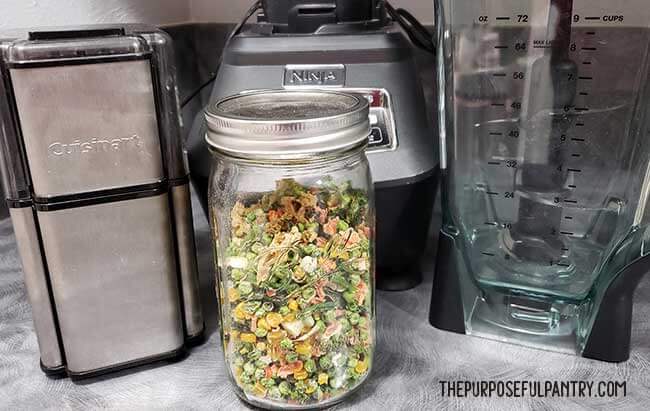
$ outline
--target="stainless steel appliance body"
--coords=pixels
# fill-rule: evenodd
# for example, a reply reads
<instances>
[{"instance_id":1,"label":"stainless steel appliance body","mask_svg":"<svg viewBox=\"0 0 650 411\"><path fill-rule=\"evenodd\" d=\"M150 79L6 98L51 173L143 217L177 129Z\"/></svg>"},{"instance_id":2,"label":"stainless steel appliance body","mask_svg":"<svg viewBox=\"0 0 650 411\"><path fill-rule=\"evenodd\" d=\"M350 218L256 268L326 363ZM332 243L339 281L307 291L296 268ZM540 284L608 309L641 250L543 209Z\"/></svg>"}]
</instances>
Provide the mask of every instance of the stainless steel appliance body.
<instances>
[{"instance_id":1,"label":"stainless steel appliance body","mask_svg":"<svg viewBox=\"0 0 650 411\"><path fill-rule=\"evenodd\" d=\"M198 277L193 235L188 176L179 139L178 107L169 37L155 29L141 26L99 27L36 32L0 42L2 55L0 91L3 184L15 230L41 353L41 366L46 373L65 373L72 377L84 377L183 354L186 343L200 340L204 328L198 293Z\"/></svg>"}]
</instances>

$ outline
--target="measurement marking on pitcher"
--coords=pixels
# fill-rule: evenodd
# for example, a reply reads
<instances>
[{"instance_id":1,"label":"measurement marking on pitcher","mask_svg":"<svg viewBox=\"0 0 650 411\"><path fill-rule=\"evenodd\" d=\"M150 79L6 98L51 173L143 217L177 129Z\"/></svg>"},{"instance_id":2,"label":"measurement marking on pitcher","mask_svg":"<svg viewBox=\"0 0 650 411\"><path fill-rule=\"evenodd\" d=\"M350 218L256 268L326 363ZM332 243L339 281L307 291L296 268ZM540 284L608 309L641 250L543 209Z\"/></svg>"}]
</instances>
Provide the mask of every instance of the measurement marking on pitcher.
<instances>
[{"instance_id":1,"label":"measurement marking on pitcher","mask_svg":"<svg viewBox=\"0 0 650 411\"><path fill-rule=\"evenodd\" d=\"M569 185L568 188L575 189L578 187L575 185Z\"/></svg>"},{"instance_id":2,"label":"measurement marking on pitcher","mask_svg":"<svg viewBox=\"0 0 650 411\"><path fill-rule=\"evenodd\" d=\"M579 95L583 96L587 96L590 94L586 92L580 92ZM580 124L576 124L577 127ZM584 126L584 124L581 124L581 126Z\"/></svg>"},{"instance_id":3,"label":"measurement marking on pitcher","mask_svg":"<svg viewBox=\"0 0 650 411\"><path fill-rule=\"evenodd\" d=\"M585 61L581 64L586 65L590 65L593 63L590 61Z\"/></svg>"},{"instance_id":4,"label":"measurement marking on pitcher","mask_svg":"<svg viewBox=\"0 0 650 411\"><path fill-rule=\"evenodd\" d=\"M566 170L570 172L580 173L583 171L580 169L570 168Z\"/></svg>"},{"instance_id":5,"label":"measurement marking on pitcher","mask_svg":"<svg viewBox=\"0 0 650 411\"><path fill-rule=\"evenodd\" d=\"M562 263L557 263L557 267L558 266L567 268L571 266L570 264Z\"/></svg>"},{"instance_id":6,"label":"measurement marking on pitcher","mask_svg":"<svg viewBox=\"0 0 650 411\"><path fill-rule=\"evenodd\" d=\"M493 253L483 252L482 254L486 256L493 257L496 255Z\"/></svg>"},{"instance_id":7,"label":"measurement marking on pitcher","mask_svg":"<svg viewBox=\"0 0 650 411\"><path fill-rule=\"evenodd\" d=\"M583 138L573 138L570 140L577 142L583 142L586 140Z\"/></svg>"},{"instance_id":8,"label":"measurement marking on pitcher","mask_svg":"<svg viewBox=\"0 0 650 411\"><path fill-rule=\"evenodd\" d=\"M499 226L499 224L495 222L486 222L485 225L492 226Z\"/></svg>"},{"instance_id":9,"label":"measurement marking on pitcher","mask_svg":"<svg viewBox=\"0 0 650 411\"><path fill-rule=\"evenodd\" d=\"M501 136L504 134L500 132L492 132L488 134L490 134L490 136Z\"/></svg>"},{"instance_id":10,"label":"measurement marking on pitcher","mask_svg":"<svg viewBox=\"0 0 650 411\"><path fill-rule=\"evenodd\" d=\"M563 217L567 220L573 220L573 217L569 216L568 216Z\"/></svg>"},{"instance_id":11,"label":"measurement marking on pitcher","mask_svg":"<svg viewBox=\"0 0 650 411\"><path fill-rule=\"evenodd\" d=\"M508 75L505 73L494 73L493 76L496 77L505 77Z\"/></svg>"},{"instance_id":12,"label":"measurement marking on pitcher","mask_svg":"<svg viewBox=\"0 0 650 411\"><path fill-rule=\"evenodd\" d=\"M495 107L505 107L505 103L492 103L492 106Z\"/></svg>"},{"instance_id":13,"label":"measurement marking on pitcher","mask_svg":"<svg viewBox=\"0 0 650 411\"><path fill-rule=\"evenodd\" d=\"M500 166L501 164L501 162L497 162L493 161L494 162L488 162L488 165L493 165Z\"/></svg>"},{"instance_id":14,"label":"measurement marking on pitcher","mask_svg":"<svg viewBox=\"0 0 650 411\"><path fill-rule=\"evenodd\" d=\"M601 18L602 17L592 16L590 17L585 17L585 20L600 20Z\"/></svg>"},{"instance_id":15,"label":"measurement marking on pitcher","mask_svg":"<svg viewBox=\"0 0 650 411\"><path fill-rule=\"evenodd\" d=\"M586 32L587 35L594 35L597 33L593 31L589 31L591 32Z\"/></svg>"},{"instance_id":16,"label":"measurement marking on pitcher","mask_svg":"<svg viewBox=\"0 0 650 411\"><path fill-rule=\"evenodd\" d=\"M593 77L587 76L579 76L578 79L581 80L593 80Z\"/></svg>"},{"instance_id":17,"label":"measurement marking on pitcher","mask_svg":"<svg viewBox=\"0 0 650 411\"><path fill-rule=\"evenodd\" d=\"M576 107L575 110L577 112L586 112L590 110L589 108L585 107Z\"/></svg>"},{"instance_id":18,"label":"measurement marking on pitcher","mask_svg":"<svg viewBox=\"0 0 650 411\"><path fill-rule=\"evenodd\" d=\"M582 47L581 49L585 51L597 51L597 48L595 47Z\"/></svg>"},{"instance_id":19,"label":"measurement marking on pitcher","mask_svg":"<svg viewBox=\"0 0 650 411\"><path fill-rule=\"evenodd\" d=\"M581 154L574 153L573 155L572 153L572 157L576 158L580 158L581 156Z\"/></svg>"},{"instance_id":20,"label":"measurement marking on pitcher","mask_svg":"<svg viewBox=\"0 0 650 411\"><path fill-rule=\"evenodd\" d=\"M487 192L488 195L494 196L498 196L501 194L497 192Z\"/></svg>"},{"instance_id":21,"label":"measurement marking on pitcher","mask_svg":"<svg viewBox=\"0 0 650 411\"><path fill-rule=\"evenodd\" d=\"M578 127L582 127L586 125L583 123L576 123L577 128Z\"/></svg>"},{"instance_id":22,"label":"measurement marking on pitcher","mask_svg":"<svg viewBox=\"0 0 650 411\"><path fill-rule=\"evenodd\" d=\"M561 231L560 234L570 236L574 236L575 234L576 233L565 231Z\"/></svg>"},{"instance_id":23,"label":"measurement marking on pitcher","mask_svg":"<svg viewBox=\"0 0 650 411\"><path fill-rule=\"evenodd\" d=\"M567 203L572 204L576 204L579 202L576 200L571 200L565 199L564 202Z\"/></svg>"},{"instance_id":24,"label":"measurement marking on pitcher","mask_svg":"<svg viewBox=\"0 0 650 411\"><path fill-rule=\"evenodd\" d=\"M506 45L498 45L493 48L498 49L507 49L510 47Z\"/></svg>"}]
</instances>

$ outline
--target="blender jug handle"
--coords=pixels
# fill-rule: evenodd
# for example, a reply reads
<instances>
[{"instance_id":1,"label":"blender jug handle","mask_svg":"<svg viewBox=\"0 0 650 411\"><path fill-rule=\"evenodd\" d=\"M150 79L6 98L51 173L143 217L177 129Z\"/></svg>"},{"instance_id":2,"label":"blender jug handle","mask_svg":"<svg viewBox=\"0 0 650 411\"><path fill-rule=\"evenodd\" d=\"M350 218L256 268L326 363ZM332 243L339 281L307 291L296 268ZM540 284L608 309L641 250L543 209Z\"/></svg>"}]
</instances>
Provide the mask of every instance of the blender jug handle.
<instances>
[{"instance_id":1,"label":"blender jug handle","mask_svg":"<svg viewBox=\"0 0 650 411\"><path fill-rule=\"evenodd\" d=\"M429 322L435 327L439 329L460 334L466 334L464 309L462 303L462 294L458 266L459 262L456 257L456 243L454 238L449 234L442 230L439 237L437 260L435 270L435 276L429 315Z\"/></svg>"},{"instance_id":2,"label":"blender jug handle","mask_svg":"<svg viewBox=\"0 0 650 411\"><path fill-rule=\"evenodd\" d=\"M623 362L629 360L631 345L631 334L634 294L642 279L650 270L650 256L645 256L632 264L618 274L607 290L598 309L598 312L582 353L583 357L610 362Z\"/></svg>"}]
</instances>

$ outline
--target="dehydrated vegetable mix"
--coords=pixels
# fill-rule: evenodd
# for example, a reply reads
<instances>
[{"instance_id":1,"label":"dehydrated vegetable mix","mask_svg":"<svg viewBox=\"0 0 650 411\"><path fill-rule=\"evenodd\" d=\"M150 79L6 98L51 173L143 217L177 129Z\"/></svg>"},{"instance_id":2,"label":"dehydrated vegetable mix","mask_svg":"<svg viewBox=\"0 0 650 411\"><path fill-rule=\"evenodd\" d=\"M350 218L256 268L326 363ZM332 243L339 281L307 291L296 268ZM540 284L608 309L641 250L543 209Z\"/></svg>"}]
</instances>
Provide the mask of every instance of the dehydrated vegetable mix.
<instances>
[{"instance_id":1,"label":"dehydrated vegetable mix","mask_svg":"<svg viewBox=\"0 0 650 411\"><path fill-rule=\"evenodd\" d=\"M236 203L230 212L230 243L222 261L221 292L224 345L233 376L246 395L275 402L302 405L326 402L347 393L361 383L369 372L372 360L374 332L372 251L371 246L372 224L369 220L367 192L353 188L347 183L340 185L328 180L316 187L306 187L289 178L278 182L276 190L252 201Z\"/></svg>"}]
</instances>

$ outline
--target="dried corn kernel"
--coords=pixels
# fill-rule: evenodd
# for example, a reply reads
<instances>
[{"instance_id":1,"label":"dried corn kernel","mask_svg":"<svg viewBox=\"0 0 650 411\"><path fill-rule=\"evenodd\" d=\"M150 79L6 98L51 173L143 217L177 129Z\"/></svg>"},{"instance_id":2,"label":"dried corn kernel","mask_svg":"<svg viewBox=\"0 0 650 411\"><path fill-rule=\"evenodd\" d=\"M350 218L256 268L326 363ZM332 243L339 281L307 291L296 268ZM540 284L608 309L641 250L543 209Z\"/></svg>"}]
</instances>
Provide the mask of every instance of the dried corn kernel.
<instances>
[{"instance_id":1,"label":"dried corn kernel","mask_svg":"<svg viewBox=\"0 0 650 411\"><path fill-rule=\"evenodd\" d=\"M329 377L327 373L320 373L318 376L318 384L323 385L327 385L329 380Z\"/></svg>"},{"instance_id":2,"label":"dried corn kernel","mask_svg":"<svg viewBox=\"0 0 650 411\"><path fill-rule=\"evenodd\" d=\"M257 382L254 387L257 394L261 396L265 396L267 391L265 387L259 382Z\"/></svg>"},{"instance_id":3,"label":"dried corn kernel","mask_svg":"<svg viewBox=\"0 0 650 411\"><path fill-rule=\"evenodd\" d=\"M251 315L246 312L245 309L245 304L246 303L242 302L241 303L237 305L234 311L234 315L237 320L242 321L246 320L251 318Z\"/></svg>"},{"instance_id":4,"label":"dried corn kernel","mask_svg":"<svg viewBox=\"0 0 650 411\"><path fill-rule=\"evenodd\" d=\"M282 331L272 331L274 332L270 332L267 336L268 340L273 344L279 344L279 342L285 338L286 334Z\"/></svg>"},{"instance_id":5,"label":"dried corn kernel","mask_svg":"<svg viewBox=\"0 0 650 411\"><path fill-rule=\"evenodd\" d=\"M228 297L230 302L232 303L238 301L240 297L240 294L238 290L234 288L230 288L228 291Z\"/></svg>"},{"instance_id":6,"label":"dried corn kernel","mask_svg":"<svg viewBox=\"0 0 650 411\"><path fill-rule=\"evenodd\" d=\"M306 371L302 370L301 371L295 372L294 373L294 378L297 380L304 380L308 377L308 373Z\"/></svg>"},{"instance_id":7,"label":"dried corn kernel","mask_svg":"<svg viewBox=\"0 0 650 411\"><path fill-rule=\"evenodd\" d=\"M296 267L293 271L292 279L297 282L303 282L301 281L305 278L306 274L304 269L300 267Z\"/></svg>"},{"instance_id":8,"label":"dried corn kernel","mask_svg":"<svg viewBox=\"0 0 650 411\"><path fill-rule=\"evenodd\" d=\"M368 368L368 365L366 361L360 361L355 367L355 371L360 374L362 374L366 372Z\"/></svg>"},{"instance_id":9,"label":"dried corn kernel","mask_svg":"<svg viewBox=\"0 0 650 411\"><path fill-rule=\"evenodd\" d=\"M262 328L266 330L270 330L270 328L265 318L262 318L258 320L257 325L258 328Z\"/></svg>"},{"instance_id":10,"label":"dried corn kernel","mask_svg":"<svg viewBox=\"0 0 650 411\"><path fill-rule=\"evenodd\" d=\"M281 315L277 313L268 313L266 317L266 321L268 325L272 328L276 328L279 327L283 319Z\"/></svg>"},{"instance_id":11,"label":"dried corn kernel","mask_svg":"<svg viewBox=\"0 0 650 411\"><path fill-rule=\"evenodd\" d=\"M297 301L293 299L291 299L290 301L289 299L288 305L289 309L293 311L298 311L299 307Z\"/></svg>"},{"instance_id":12,"label":"dried corn kernel","mask_svg":"<svg viewBox=\"0 0 650 411\"><path fill-rule=\"evenodd\" d=\"M258 338L254 335L256 334L248 333L242 333L240 337L240 339L242 342L251 343L256 343L257 339Z\"/></svg>"},{"instance_id":13,"label":"dried corn kernel","mask_svg":"<svg viewBox=\"0 0 650 411\"><path fill-rule=\"evenodd\" d=\"M296 344L295 349L296 353L303 356L311 356L312 352L312 348L310 344L308 343L299 343L301 344Z\"/></svg>"}]
</instances>

